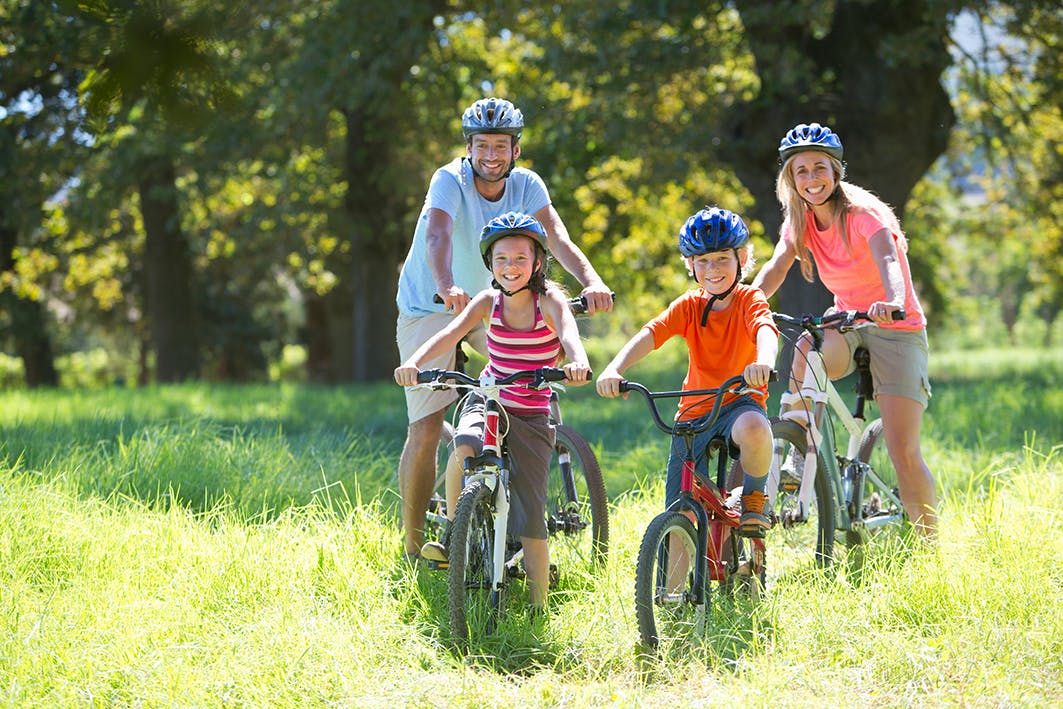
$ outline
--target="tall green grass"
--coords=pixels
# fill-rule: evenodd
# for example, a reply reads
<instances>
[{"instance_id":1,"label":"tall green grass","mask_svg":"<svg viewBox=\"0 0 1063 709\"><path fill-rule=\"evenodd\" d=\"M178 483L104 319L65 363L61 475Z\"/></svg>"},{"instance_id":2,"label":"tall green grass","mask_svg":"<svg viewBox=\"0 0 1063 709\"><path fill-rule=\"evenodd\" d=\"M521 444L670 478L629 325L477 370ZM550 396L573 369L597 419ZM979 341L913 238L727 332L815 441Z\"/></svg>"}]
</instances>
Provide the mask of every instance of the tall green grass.
<instances>
[{"instance_id":1,"label":"tall green grass","mask_svg":"<svg viewBox=\"0 0 1063 709\"><path fill-rule=\"evenodd\" d=\"M193 385L140 389L0 393L0 701L10 706L699 706L729 702L790 706L1043 706L1063 703L1063 457L1060 357L1044 353L936 365L934 399L927 415L924 448L943 494L941 538L936 547L875 548L859 584L841 574L803 573L775 579L760 606L716 607L711 634L687 652L652 662L637 653L633 603L634 561L644 527L660 507L667 442L649 423L642 401L601 402L587 386L567 393L565 419L589 437L603 463L611 499L612 544L605 569L566 568L545 620L522 611L523 583L515 583L510 615L497 635L458 652L445 631L445 577L403 564L395 514L394 469L405 428L401 390L385 385L331 389L309 386L216 387ZM671 363L630 373L657 386L677 386L683 372Z\"/></svg>"}]
</instances>

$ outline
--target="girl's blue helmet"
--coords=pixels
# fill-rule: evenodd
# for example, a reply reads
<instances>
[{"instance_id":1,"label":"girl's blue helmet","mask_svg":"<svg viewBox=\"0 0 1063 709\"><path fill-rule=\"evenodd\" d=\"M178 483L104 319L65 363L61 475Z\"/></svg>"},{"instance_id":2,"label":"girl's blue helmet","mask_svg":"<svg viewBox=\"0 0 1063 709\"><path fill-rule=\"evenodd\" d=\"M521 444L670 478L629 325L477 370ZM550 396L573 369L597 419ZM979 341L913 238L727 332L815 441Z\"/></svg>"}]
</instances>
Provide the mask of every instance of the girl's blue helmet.
<instances>
[{"instance_id":1,"label":"girl's blue helmet","mask_svg":"<svg viewBox=\"0 0 1063 709\"><path fill-rule=\"evenodd\" d=\"M715 207L703 209L690 217L679 231L679 248L682 254L688 257L729 249L737 249L747 244L749 240L749 230L741 218L736 214L728 210Z\"/></svg>"},{"instance_id":2,"label":"girl's blue helmet","mask_svg":"<svg viewBox=\"0 0 1063 709\"><path fill-rule=\"evenodd\" d=\"M805 151L818 151L823 152L841 161L843 157L843 147L839 137L828 127L817 123L805 124L801 123L794 127L782 138L779 148L780 160L784 162L793 155Z\"/></svg>"},{"instance_id":3,"label":"girl's blue helmet","mask_svg":"<svg viewBox=\"0 0 1063 709\"><path fill-rule=\"evenodd\" d=\"M468 140L473 134L506 134L519 139L522 133L524 122L522 113L508 100L492 97L478 100L465 110L462 117L462 129L464 138Z\"/></svg>"},{"instance_id":4,"label":"girl's blue helmet","mask_svg":"<svg viewBox=\"0 0 1063 709\"><path fill-rule=\"evenodd\" d=\"M547 238L545 230L539 221L532 216L519 212L507 212L492 219L486 224L481 233L480 242L480 248L485 266L490 269L490 253L492 245L501 238L512 235L522 235L532 238L543 252L547 252Z\"/></svg>"}]
</instances>

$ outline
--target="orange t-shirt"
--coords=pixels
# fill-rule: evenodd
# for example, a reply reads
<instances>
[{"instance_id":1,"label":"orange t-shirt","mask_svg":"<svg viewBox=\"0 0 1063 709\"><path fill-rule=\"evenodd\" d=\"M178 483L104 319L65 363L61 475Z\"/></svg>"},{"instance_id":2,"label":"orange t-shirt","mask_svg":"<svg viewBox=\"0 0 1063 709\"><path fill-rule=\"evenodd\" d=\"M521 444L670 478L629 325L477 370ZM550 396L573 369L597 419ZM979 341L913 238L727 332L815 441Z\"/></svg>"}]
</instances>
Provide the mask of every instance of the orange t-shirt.
<instances>
[{"instance_id":1,"label":"orange t-shirt","mask_svg":"<svg viewBox=\"0 0 1063 709\"><path fill-rule=\"evenodd\" d=\"M727 308L709 313L705 326L701 325L702 314L711 297L701 288L689 291L672 302L665 311L644 326L653 334L655 350L676 334L686 339L689 355L688 371L683 383L683 390L711 389L719 386L730 377L743 373L746 366L756 361L756 335L761 326L766 326L778 333L767 301L761 290L740 283L732 293L732 301ZM690 420L710 412L716 397L711 396L685 396L680 399L676 420ZM766 406L767 388L763 387L751 395L762 407ZM723 401L725 405L737 397L728 394Z\"/></svg>"}]
</instances>

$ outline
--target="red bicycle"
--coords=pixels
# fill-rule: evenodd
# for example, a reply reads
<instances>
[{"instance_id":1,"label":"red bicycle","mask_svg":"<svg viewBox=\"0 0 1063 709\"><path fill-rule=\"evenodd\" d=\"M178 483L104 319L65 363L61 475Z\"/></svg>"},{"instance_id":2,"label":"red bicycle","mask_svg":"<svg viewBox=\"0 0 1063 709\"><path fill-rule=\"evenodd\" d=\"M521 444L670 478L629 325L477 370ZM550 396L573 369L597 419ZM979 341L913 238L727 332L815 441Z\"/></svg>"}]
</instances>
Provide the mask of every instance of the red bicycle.
<instances>
[{"instance_id":1,"label":"red bicycle","mask_svg":"<svg viewBox=\"0 0 1063 709\"><path fill-rule=\"evenodd\" d=\"M714 437L707 446L706 457L716 457L716 481L707 480L696 468L693 448L695 437L710 428L718 418L724 393L744 394L750 391L741 375L729 379L717 389L653 392L641 384L630 381L620 382L620 392L636 391L645 398L654 421L661 431L684 441L686 448L679 499L651 521L643 537L637 560L635 590L636 614L643 647L655 650L661 644L704 635L706 614L712 594L711 583L717 584L719 593L730 595L740 591L756 601L764 587L766 558L764 538L748 538L735 534L740 518L741 479L733 480L729 443L721 436ZM657 399L693 396L715 396L716 401L710 414L699 419L666 423L657 408Z\"/></svg>"}]
</instances>

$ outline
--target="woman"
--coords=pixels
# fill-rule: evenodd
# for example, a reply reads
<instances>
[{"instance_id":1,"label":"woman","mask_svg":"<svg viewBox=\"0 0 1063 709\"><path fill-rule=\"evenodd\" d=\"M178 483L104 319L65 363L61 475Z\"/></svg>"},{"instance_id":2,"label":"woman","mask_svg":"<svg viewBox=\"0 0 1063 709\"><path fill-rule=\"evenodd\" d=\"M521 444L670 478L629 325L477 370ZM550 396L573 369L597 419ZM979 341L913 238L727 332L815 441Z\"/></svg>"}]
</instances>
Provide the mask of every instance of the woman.
<instances>
[{"instance_id":1,"label":"woman","mask_svg":"<svg viewBox=\"0 0 1063 709\"><path fill-rule=\"evenodd\" d=\"M755 278L753 285L762 289L768 298L776 292L795 260L800 260L803 278L812 283L816 269L823 284L834 294L836 310L865 310L879 326L844 333L826 331L823 347L827 375L836 380L854 370L853 350L862 345L870 352L876 402L881 414L887 449L896 470L903 503L917 530L930 537L936 532L936 493L933 477L921 454L920 435L923 413L929 401L928 352L924 313L914 289L907 259L907 244L897 219L890 207L866 190L844 181L843 150L839 137L826 126L799 124L784 136L779 147L781 165L775 189L784 213L781 237L772 256ZM790 386L795 392L804 374L804 364L809 342L802 337L794 357ZM907 319L895 322L891 315L902 309Z\"/></svg>"}]
</instances>

